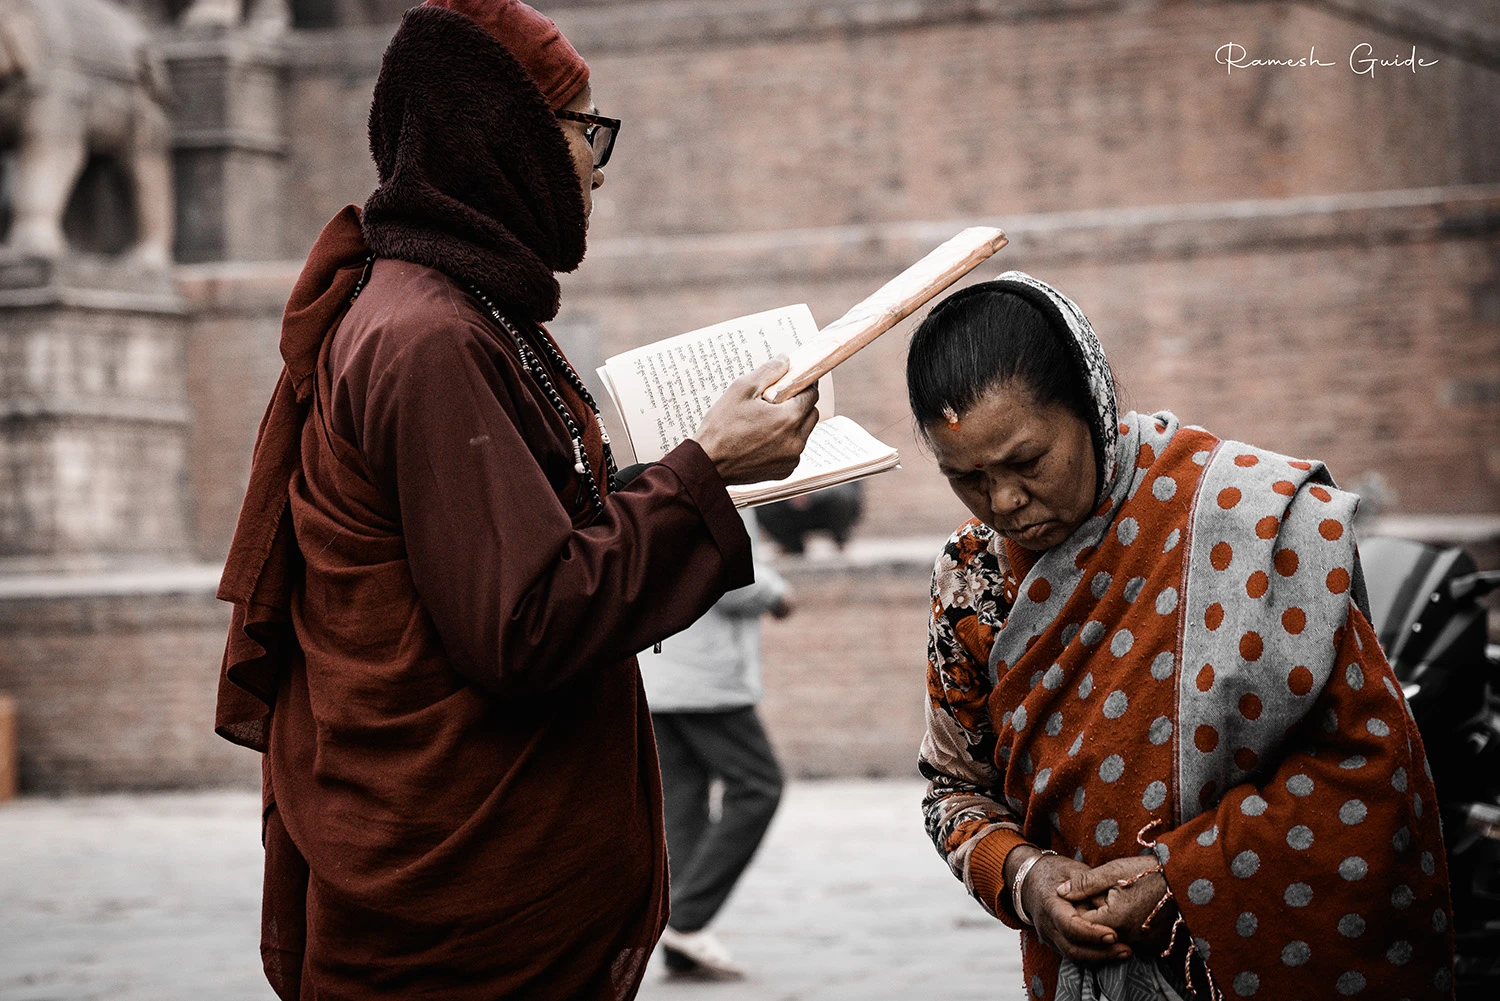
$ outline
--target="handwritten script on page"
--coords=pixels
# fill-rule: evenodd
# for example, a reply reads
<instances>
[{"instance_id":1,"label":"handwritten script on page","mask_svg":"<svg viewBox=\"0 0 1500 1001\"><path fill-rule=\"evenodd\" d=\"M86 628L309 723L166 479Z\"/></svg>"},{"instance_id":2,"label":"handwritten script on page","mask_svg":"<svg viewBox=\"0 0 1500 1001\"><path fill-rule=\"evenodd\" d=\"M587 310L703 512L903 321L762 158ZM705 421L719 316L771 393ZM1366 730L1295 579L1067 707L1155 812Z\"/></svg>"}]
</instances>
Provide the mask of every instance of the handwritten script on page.
<instances>
[{"instance_id":1,"label":"handwritten script on page","mask_svg":"<svg viewBox=\"0 0 1500 1001\"><path fill-rule=\"evenodd\" d=\"M818 331L808 306L799 304L732 320L683 334L610 358L599 372L622 415L638 462L657 461L696 431L709 409L733 381L781 353L787 353L809 341Z\"/></svg>"}]
</instances>

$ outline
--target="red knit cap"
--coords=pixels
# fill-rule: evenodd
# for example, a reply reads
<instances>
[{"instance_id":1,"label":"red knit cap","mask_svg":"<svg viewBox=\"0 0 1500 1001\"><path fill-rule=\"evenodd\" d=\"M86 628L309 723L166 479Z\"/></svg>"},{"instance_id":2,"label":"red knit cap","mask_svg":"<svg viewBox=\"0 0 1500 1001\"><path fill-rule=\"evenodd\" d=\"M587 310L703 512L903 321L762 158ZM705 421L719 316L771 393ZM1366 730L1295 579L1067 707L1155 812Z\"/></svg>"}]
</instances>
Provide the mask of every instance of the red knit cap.
<instances>
[{"instance_id":1,"label":"red knit cap","mask_svg":"<svg viewBox=\"0 0 1500 1001\"><path fill-rule=\"evenodd\" d=\"M521 64L541 91L550 109L557 110L573 99L590 78L587 64L563 35L553 21L519 0L425 0L425 5L445 8L468 16L504 45Z\"/></svg>"}]
</instances>

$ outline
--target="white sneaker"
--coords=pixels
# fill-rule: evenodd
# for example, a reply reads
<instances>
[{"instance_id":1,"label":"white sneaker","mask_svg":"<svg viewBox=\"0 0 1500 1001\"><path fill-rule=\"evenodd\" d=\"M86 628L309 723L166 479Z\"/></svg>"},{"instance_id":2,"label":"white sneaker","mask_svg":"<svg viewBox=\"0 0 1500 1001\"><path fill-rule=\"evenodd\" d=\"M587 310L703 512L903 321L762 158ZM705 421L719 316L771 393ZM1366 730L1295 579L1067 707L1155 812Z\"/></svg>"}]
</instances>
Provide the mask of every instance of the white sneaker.
<instances>
[{"instance_id":1,"label":"white sneaker","mask_svg":"<svg viewBox=\"0 0 1500 1001\"><path fill-rule=\"evenodd\" d=\"M659 943L668 955L668 968L670 973L719 980L742 980L747 974L746 968L735 962L727 947L708 931L680 932L668 926L663 932ZM673 959L686 959L691 965L687 967Z\"/></svg>"}]
</instances>

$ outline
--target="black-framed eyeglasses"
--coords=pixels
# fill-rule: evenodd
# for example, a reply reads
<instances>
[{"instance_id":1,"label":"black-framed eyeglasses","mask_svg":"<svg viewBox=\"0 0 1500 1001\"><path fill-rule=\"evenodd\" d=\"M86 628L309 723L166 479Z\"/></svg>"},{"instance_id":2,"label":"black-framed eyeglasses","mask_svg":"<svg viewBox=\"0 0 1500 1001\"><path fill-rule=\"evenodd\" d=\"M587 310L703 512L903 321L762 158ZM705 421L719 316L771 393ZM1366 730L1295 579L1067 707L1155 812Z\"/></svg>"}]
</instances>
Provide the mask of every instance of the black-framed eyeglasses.
<instances>
[{"instance_id":1,"label":"black-framed eyeglasses","mask_svg":"<svg viewBox=\"0 0 1500 1001\"><path fill-rule=\"evenodd\" d=\"M621 124L621 120L587 113L564 110L556 110L556 117L585 124L584 136L593 151L595 168L602 168L609 161Z\"/></svg>"}]
</instances>

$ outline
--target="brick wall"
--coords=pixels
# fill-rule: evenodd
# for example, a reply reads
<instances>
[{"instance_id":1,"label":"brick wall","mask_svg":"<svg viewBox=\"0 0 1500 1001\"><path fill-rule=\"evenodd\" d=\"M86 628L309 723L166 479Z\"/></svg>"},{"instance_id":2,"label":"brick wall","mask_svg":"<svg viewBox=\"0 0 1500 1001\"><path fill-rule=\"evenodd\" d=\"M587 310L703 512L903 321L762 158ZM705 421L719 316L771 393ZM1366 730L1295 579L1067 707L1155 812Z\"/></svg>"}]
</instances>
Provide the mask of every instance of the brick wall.
<instances>
[{"instance_id":1,"label":"brick wall","mask_svg":"<svg viewBox=\"0 0 1500 1001\"><path fill-rule=\"evenodd\" d=\"M1500 78L1491 64L1432 48L1437 66L1362 76L1348 70L1347 54L1361 40L1392 56L1410 44L1391 30L1308 3L1143 3L1125 9L1081 0L1043 10L1029 3L908 5L857 0L758 5L631 3L545 5L591 61L600 107L627 120L606 185L597 193L590 259L568 284L560 332L585 368L616 350L739 313L805 299L826 321L889 274L860 264L858 242L915 220L993 220L1008 230L1064 212L1116 209L1125 215L1077 224L1066 254L1004 252L1007 266L1033 267L1075 295L1096 320L1133 400L1275 448L1326 457L1345 480L1385 471L1406 510L1495 510L1495 457L1483 444L1495 430L1493 242L1467 243L1430 225L1417 236L1369 237L1356 217L1321 237L1311 222L1293 240L1275 233L1277 206L1259 208L1259 222L1226 209L1177 226L1171 244L1142 253L1130 236L1132 206L1211 206L1225 199L1283 199L1500 181ZM290 69L288 257L297 256L341 203L360 200L375 180L364 144L365 111L389 24L298 37ZM908 470L879 481L869 532L900 531L915 514L924 530L952 520L958 508L937 495L898 405L901 330L839 374L845 409L904 448ZM1258 56L1298 57L1314 46L1335 68L1242 70L1231 75L1214 63L1214 49L1234 40ZM693 233L782 247L753 260L724 244L694 245ZM1213 232L1259 228L1261 238L1216 251ZM683 237L660 255L642 257L642 236ZM1339 388L1327 384L1363 348L1375 348ZM1335 433L1352 424L1372 432L1363 439ZM1295 211L1315 219L1325 208L1312 202Z\"/></svg>"},{"instance_id":2,"label":"brick wall","mask_svg":"<svg viewBox=\"0 0 1500 1001\"><path fill-rule=\"evenodd\" d=\"M193 314L188 340L188 391L194 407L188 447L195 554L201 559L221 562L227 552L246 487L256 433L282 367L279 346L281 312L296 276L297 264L262 265L229 263L178 268L178 288Z\"/></svg>"},{"instance_id":3,"label":"brick wall","mask_svg":"<svg viewBox=\"0 0 1500 1001\"><path fill-rule=\"evenodd\" d=\"M1174 410L1186 421L1272 449L1325 459L1342 483L1379 472L1393 487L1395 509L1433 513L1500 513L1500 189L1201 206L1178 212L1122 212L994 219L1015 241L973 277L991 277L1006 267L1022 267L1062 288L1088 313L1120 378L1127 407ZM945 225L799 233L799 240L745 247L740 241L666 240L608 245L567 285L565 315L602 330L604 354L727 317L804 299L825 323L964 221ZM904 469L870 480L866 535L946 534L963 515L913 434L903 395L905 342L913 320L892 331L840 368L835 377L839 409L901 449Z\"/></svg>"},{"instance_id":4,"label":"brick wall","mask_svg":"<svg viewBox=\"0 0 1500 1001\"><path fill-rule=\"evenodd\" d=\"M1345 66L1324 70L1227 73L1213 62L1217 47L1235 39L1258 54L1299 57L1312 45L1338 62L1362 39L1389 53L1408 48L1397 39L1315 10L1283 5L1210 3L1135 7L1078 17L931 26L776 42L591 55L596 101L632 124L621 134L618 165L596 200L600 234L747 230L1410 187L1494 179L1497 163L1493 128L1480 135L1476 123L1500 118L1496 73L1446 61L1442 73L1358 77Z\"/></svg>"},{"instance_id":5,"label":"brick wall","mask_svg":"<svg viewBox=\"0 0 1500 1001\"><path fill-rule=\"evenodd\" d=\"M1027 269L1067 291L1088 312L1117 370L1127 407L1174 410L1185 420L1271 449L1324 459L1344 484L1380 473L1393 490L1392 510L1423 513L1500 514L1500 191L1474 190L1198 206L1189 210L999 217L1013 244L973 276L980 280L1011 266ZM608 354L728 317L804 300L825 323L968 220L947 223L803 231L785 237L598 241L586 266L565 280L564 311L554 326L585 374ZM295 271L285 267L204 266L183 270L179 286L198 314L190 344L190 387L195 403L192 461L200 554L222 557L242 497L253 435L279 369L276 318ZM865 535L946 534L963 516L915 437L904 403L904 348L914 318L841 367L835 378L839 409L902 450L904 469L870 480Z\"/></svg>"},{"instance_id":6,"label":"brick wall","mask_svg":"<svg viewBox=\"0 0 1500 1001\"><path fill-rule=\"evenodd\" d=\"M56 792L239 785L258 783L259 756L212 734L216 677L228 624L228 607L211 596L212 587L199 585L177 593L100 594L69 597L6 597L0 600L0 689L16 698L21 784L27 790Z\"/></svg>"},{"instance_id":7,"label":"brick wall","mask_svg":"<svg viewBox=\"0 0 1500 1001\"><path fill-rule=\"evenodd\" d=\"M916 751L924 730L926 624L930 615L928 580L940 541L935 539L931 554L922 559L863 564L847 560L829 565L786 560L779 567L797 593L800 609L786 620L763 619L763 670L766 694L760 709L774 745L788 773L802 777L913 777L916 773Z\"/></svg>"},{"instance_id":8,"label":"brick wall","mask_svg":"<svg viewBox=\"0 0 1500 1001\"><path fill-rule=\"evenodd\" d=\"M726 232L1408 188L1500 180L1500 71L1430 47L1418 53L1441 61L1418 72L1380 70L1373 78L1352 73L1346 62L1354 45L1369 41L1377 55L1408 54L1410 39L1309 5L1273 3L912 4L767 0L760 4L624 3L549 8L590 63L598 105L626 122L604 187L596 194L595 238L652 233ZM346 201L361 201L374 181L364 138L369 93L391 26L306 34L294 42L290 75L288 257L303 253L324 220ZM1242 70L1231 75L1213 61L1217 47L1241 43L1253 57L1299 58L1313 47L1333 68Z\"/></svg>"}]
</instances>

